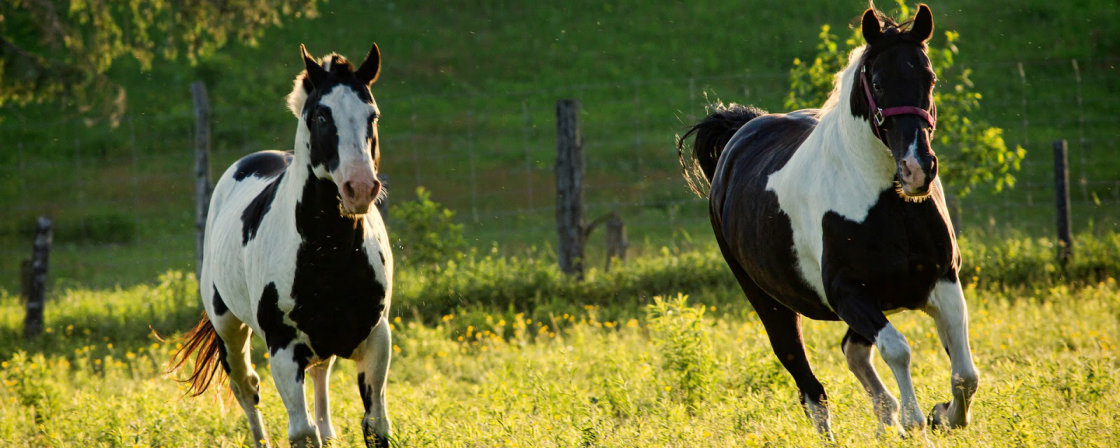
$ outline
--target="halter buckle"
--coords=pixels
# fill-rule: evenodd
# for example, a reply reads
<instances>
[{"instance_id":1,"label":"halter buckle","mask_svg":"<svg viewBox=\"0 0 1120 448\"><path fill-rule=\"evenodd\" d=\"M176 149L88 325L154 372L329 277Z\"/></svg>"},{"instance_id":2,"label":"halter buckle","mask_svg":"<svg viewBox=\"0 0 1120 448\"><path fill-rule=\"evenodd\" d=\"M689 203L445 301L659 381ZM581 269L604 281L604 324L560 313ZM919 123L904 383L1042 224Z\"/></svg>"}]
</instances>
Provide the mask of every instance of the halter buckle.
<instances>
[{"instance_id":1,"label":"halter buckle","mask_svg":"<svg viewBox=\"0 0 1120 448\"><path fill-rule=\"evenodd\" d=\"M882 108L875 107L877 108L876 109L873 115L873 117L875 121L877 126L881 126L883 123L885 119Z\"/></svg>"}]
</instances>

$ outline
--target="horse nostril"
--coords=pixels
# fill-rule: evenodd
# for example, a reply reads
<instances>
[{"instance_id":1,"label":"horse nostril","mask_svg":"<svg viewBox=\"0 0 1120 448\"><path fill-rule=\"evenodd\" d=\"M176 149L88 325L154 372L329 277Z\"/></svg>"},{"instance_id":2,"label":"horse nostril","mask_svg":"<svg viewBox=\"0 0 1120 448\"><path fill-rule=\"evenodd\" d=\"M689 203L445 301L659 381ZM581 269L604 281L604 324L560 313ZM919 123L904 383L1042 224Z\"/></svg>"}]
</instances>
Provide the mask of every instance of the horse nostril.
<instances>
[{"instance_id":1,"label":"horse nostril","mask_svg":"<svg viewBox=\"0 0 1120 448\"><path fill-rule=\"evenodd\" d=\"M352 198L356 196L356 195L355 191L351 182L350 183L349 181L344 183L344 189L346 196Z\"/></svg>"}]
</instances>

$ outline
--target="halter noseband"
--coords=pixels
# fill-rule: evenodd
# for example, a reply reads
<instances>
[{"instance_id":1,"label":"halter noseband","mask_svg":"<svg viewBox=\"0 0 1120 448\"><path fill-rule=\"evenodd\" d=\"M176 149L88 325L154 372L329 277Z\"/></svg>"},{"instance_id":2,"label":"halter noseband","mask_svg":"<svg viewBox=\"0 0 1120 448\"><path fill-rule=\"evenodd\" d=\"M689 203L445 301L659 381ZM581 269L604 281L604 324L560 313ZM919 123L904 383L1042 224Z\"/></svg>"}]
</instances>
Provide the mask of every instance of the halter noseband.
<instances>
[{"instance_id":1,"label":"halter noseband","mask_svg":"<svg viewBox=\"0 0 1120 448\"><path fill-rule=\"evenodd\" d=\"M921 117L929 124L931 129L936 129L936 105L931 102L931 106L932 114L921 108L913 106L903 106L891 107L884 109L878 107L871 93L867 76L866 65L862 65L860 71L861 81L868 103L871 116L871 127L877 138L886 143L881 134L880 128L886 117L898 115L917 115Z\"/></svg>"}]
</instances>

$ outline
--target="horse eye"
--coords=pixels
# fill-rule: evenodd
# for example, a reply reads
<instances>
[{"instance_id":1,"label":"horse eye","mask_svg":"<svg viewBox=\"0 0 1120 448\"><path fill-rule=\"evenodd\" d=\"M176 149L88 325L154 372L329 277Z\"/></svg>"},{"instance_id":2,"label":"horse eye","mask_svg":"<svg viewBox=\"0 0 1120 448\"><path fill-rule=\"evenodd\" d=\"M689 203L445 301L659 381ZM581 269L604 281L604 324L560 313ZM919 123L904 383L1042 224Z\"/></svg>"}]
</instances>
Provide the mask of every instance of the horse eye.
<instances>
[{"instance_id":1,"label":"horse eye","mask_svg":"<svg viewBox=\"0 0 1120 448\"><path fill-rule=\"evenodd\" d=\"M323 115L318 115L316 118L317 123L320 125L324 125L328 122L327 121L326 117Z\"/></svg>"},{"instance_id":2,"label":"horse eye","mask_svg":"<svg viewBox=\"0 0 1120 448\"><path fill-rule=\"evenodd\" d=\"M872 83L873 85L873 89L877 91L881 91L882 89L880 83L876 81L873 81Z\"/></svg>"}]
</instances>

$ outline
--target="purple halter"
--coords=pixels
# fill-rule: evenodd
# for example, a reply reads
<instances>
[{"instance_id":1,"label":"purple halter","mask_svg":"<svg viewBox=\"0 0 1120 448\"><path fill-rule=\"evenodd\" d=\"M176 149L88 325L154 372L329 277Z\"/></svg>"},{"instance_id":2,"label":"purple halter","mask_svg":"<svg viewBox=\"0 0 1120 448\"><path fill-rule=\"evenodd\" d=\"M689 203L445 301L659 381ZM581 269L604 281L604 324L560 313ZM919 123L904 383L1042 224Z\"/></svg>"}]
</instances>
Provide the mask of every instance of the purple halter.
<instances>
[{"instance_id":1,"label":"purple halter","mask_svg":"<svg viewBox=\"0 0 1120 448\"><path fill-rule=\"evenodd\" d=\"M871 127L877 138L886 143L881 134L880 127L883 123L886 117L898 115L917 115L923 118L929 124L931 129L936 129L936 105L931 102L931 106L932 114L921 108L913 106L904 106L890 107L886 109L879 108L876 104L871 93L866 73L866 66L861 66L861 81L869 106L869 110L872 116L871 123Z\"/></svg>"}]
</instances>

